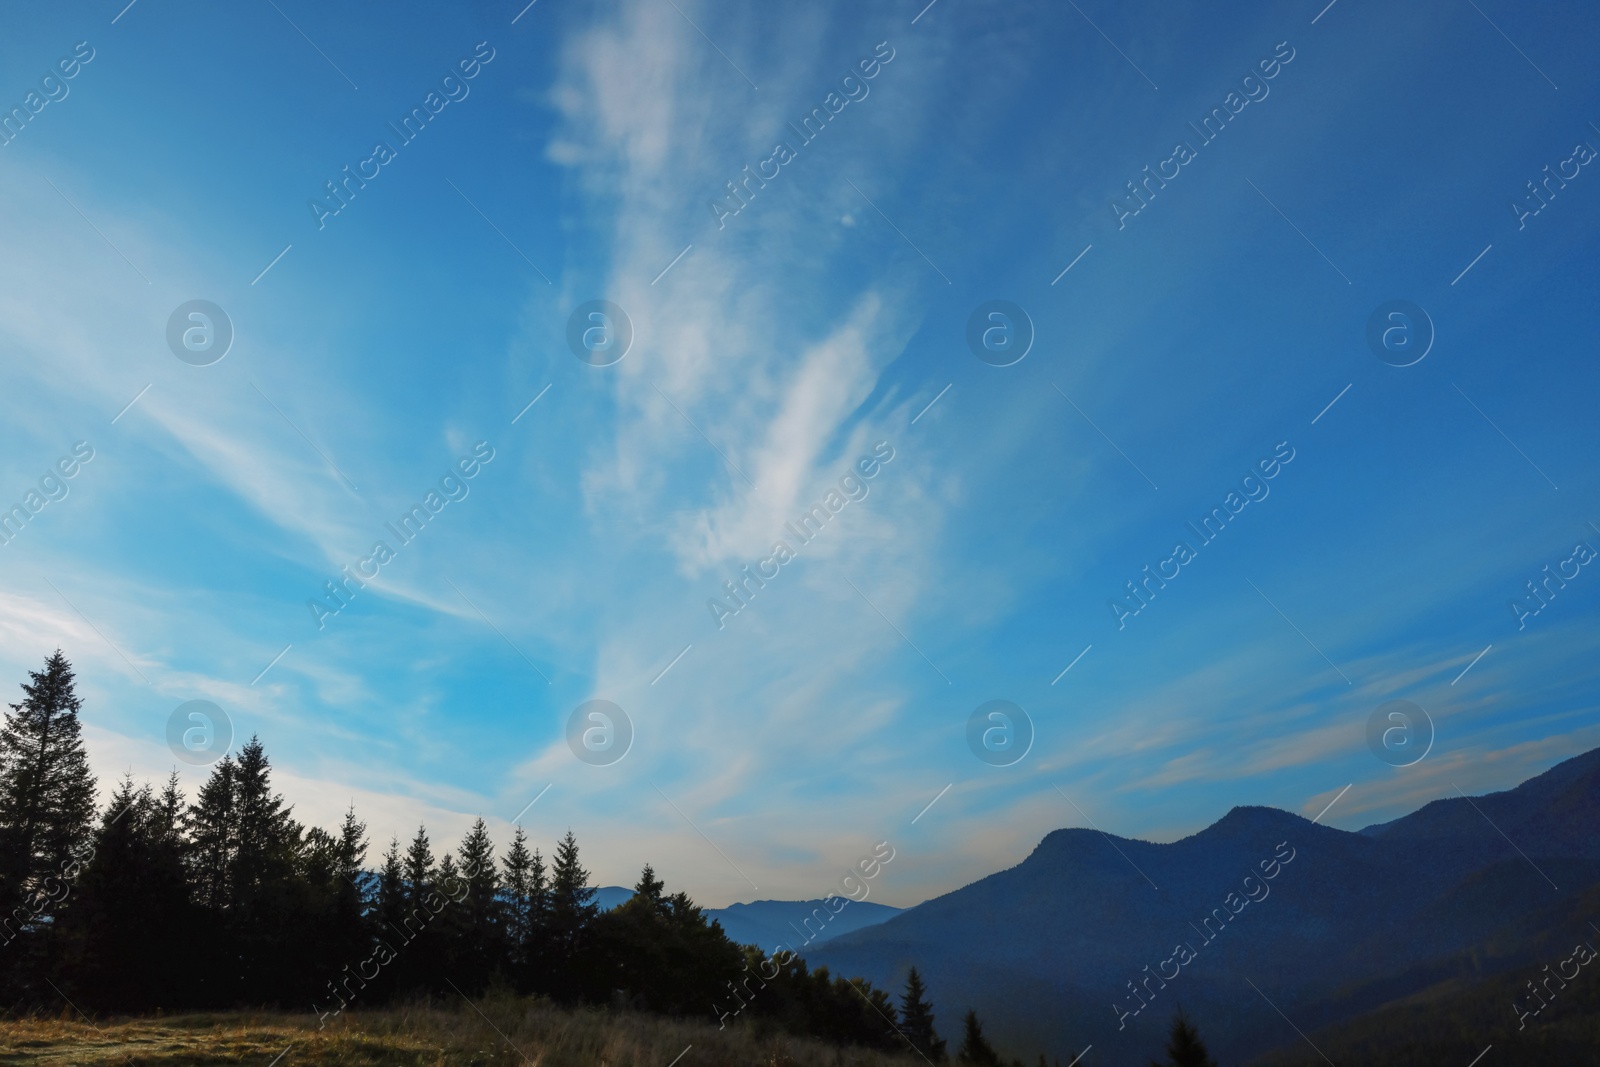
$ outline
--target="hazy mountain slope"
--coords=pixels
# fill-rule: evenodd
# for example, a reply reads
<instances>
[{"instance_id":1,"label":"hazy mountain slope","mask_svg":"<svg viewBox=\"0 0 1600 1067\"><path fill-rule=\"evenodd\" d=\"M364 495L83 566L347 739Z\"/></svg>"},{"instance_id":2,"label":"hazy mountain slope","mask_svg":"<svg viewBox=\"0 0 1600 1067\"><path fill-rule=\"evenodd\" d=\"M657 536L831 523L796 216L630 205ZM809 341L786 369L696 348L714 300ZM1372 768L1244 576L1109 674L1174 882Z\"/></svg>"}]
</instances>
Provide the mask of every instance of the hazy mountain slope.
<instances>
[{"instance_id":1,"label":"hazy mountain slope","mask_svg":"<svg viewBox=\"0 0 1600 1067\"><path fill-rule=\"evenodd\" d=\"M1590 923L1600 912L1600 885L1592 887L1516 919L1479 944L1429 966L1429 980L1418 992L1398 997L1378 997L1381 1007L1309 1033L1310 1041L1335 1063L1358 1063L1375 1067L1417 1067L1445 1063L1466 1064L1492 1043L1494 1063L1514 1067L1594 1062L1600 1040L1600 957L1577 967L1578 975L1569 982L1552 981L1553 996L1545 1007L1524 1017L1518 1012L1540 1007L1527 982L1542 981L1572 957L1580 942L1592 949L1600 947L1600 932ZM1252 1062L1254 1067L1278 1067L1325 1062L1304 1039L1298 1038ZM1372 1000L1370 987L1350 990L1351 1002Z\"/></svg>"},{"instance_id":2,"label":"hazy mountain slope","mask_svg":"<svg viewBox=\"0 0 1600 1067\"><path fill-rule=\"evenodd\" d=\"M1193 1013L1224 1061L1262 1052L1295 1036L1284 1015L1302 1029L1322 1026L1437 982L1439 961L1508 929L1512 918L1555 904L1600 878L1600 760L1600 750L1568 761L1513 790L1481 798L1441 800L1393 822L1351 834L1270 808L1238 807L1207 829L1170 845L1131 841L1081 829L1052 831L1022 863L807 952L810 961L896 987L913 963L925 974L947 1035L968 1006L977 1008L1008 1052L1030 1057L1038 1048L1062 1052L1093 1042L1100 1063L1147 1063L1177 1002ZM1197 954L1165 987L1151 979L1152 1006L1120 1021L1115 1001L1127 1012L1139 1005L1127 983L1157 971L1181 941ZM1294 851L1258 902L1239 905L1246 878L1281 848ZM1208 939L1200 927L1210 914L1222 931ZM1377 980L1390 984L1355 997L1350 991ZM1230 892L1240 912L1224 924Z\"/></svg>"},{"instance_id":3,"label":"hazy mountain slope","mask_svg":"<svg viewBox=\"0 0 1600 1067\"><path fill-rule=\"evenodd\" d=\"M755 945L769 951L781 943L802 952L807 941L813 947L843 934L881 923L899 913L901 909L868 901L853 901L835 914L820 899L801 901L764 900L705 909L706 919L719 921L728 937L738 943ZM602 911L619 906L635 895L632 889L620 886L596 887L594 901Z\"/></svg>"},{"instance_id":4,"label":"hazy mountain slope","mask_svg":"<svg viewBox=\"0 0 1600 1067\"><path fill-rule=\"evenodd\" d=\"M781 944L805 953L802 947L809 939L811 946L819 945L844 934L879 924L900 913L899 909L869 901L853 901L835 914L819 900L785 901L765 900L735 904L719 909L708 909L707 916L718 920L730 939L743 944L752 944L768 951Z\"/></svg>"}]
</instances>

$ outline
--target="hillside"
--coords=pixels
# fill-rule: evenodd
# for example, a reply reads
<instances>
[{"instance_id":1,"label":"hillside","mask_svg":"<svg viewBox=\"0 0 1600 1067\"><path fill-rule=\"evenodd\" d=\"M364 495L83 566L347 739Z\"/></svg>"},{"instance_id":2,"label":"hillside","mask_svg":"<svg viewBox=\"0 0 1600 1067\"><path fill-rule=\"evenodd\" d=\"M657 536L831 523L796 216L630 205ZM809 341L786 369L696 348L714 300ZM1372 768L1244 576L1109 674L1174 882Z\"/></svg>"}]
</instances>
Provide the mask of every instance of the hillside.
<instances>
[{"instance_id":1,"label":"hillside","mask_svg":"<svg viewBox=\"0 0 1600 1067\"><path fill-rule=\"evenodd\" d=\"M646 1064L660 1067L910 1067L923 1061L909 1056L760 1033L743 1025L723 1031L703 1020L677 1021L651 1015L553 1007L549 1002L505 997L470 1003L459 997L433 1005L379 1012L349 1012L321 1031L313 1014L228 1013L88 1021L68 1013L59 1019L0 1020L0 1065L12 1067L100 1067L132 1063L164 1067L257 1064L284 1067L467 1067L537 1063L544 1067L594 1067L601 1064Z\"/></svg>"},{"instance_id":2,"label":"hillside","mask_svg":"<svg viewBox=\"0 0 1600 1067\"><path fill-rule=\"evenodd\" d=\"M706 919L719 921L729 940L770 950L780 943L799 948L804 945L819 945L843 934L884 922L900 913L901 909L868 901L853 901L850 907L836 914L820 899L797 901L763 900L705 909ZM594 902L603 911L619 906L634 895L633 889L620 886L604 886L596 888Z\"/></svg>"},{"instance_id":3,"label":"hillside","mask_svg":"<svg viewBox=\"0 0 1600 1067\"><path fill-rule=\"evenodd\" d=\"M811 950L803 947L809 943L813 948L848 933L883 923L900 913L901 909L868 901L854 901L836 914L819 899L801 901L760 900L748 903L737 903L721 909L707 909L707 917L718 920L731 940L769 950L780 943L793 946L804 954ZM826 920L817 918L819 912Z\"/></svg>"},{"instance_id":4,"label":"hillside","mask_svg":"<svg viewBox=\"0 0 1600 1067\"><path fill-rule=\"evenodd\" d=\"M1091 829L1050 832L1021 864L908 910L883 924L842 936L808 954L814 962L894 987L913 963L924 974L947 1031L966 1007L977 1008L1006 1052L1093 1046L1104 1064L1148 1062L1148 1047L1181 1001L1223 1062L1241 1060L1298 1039L1284 1017L1308 1032L1348 1020L1437 983L1457 956L1478 946L1534 937L1514 921L1569 901L1600 878L1600 750L1567 761L1514 789L1480 798L1439 800L1408 816L1352 834L1270 808L1240 807L1198 833L1169 845L1106 837ZM1268 881L1260 865L1293 852ZM1133 983L1153 1002L1141 1012ZM1183 963L1180 944L1194 955Z\"/></svg>"},{"instance_id":5,"label":"hillside","mask_svg":"<svg viewBox=\"0 0 1600 1067\"><path fill-rule=\"evenodd\" d=\"M1378 1067L1416 1067L1449 1062L1467 1063L1492 1043L1496 1065L1519 1067L1588 1062L1600 1046L1600 984L1591 973L1600 936L1592 920L1600 914L1600 885L1516 918L1487 939L1414 973L1375 985L1397 987L1423 985L1419 991L1388 1000L1380 1007L1310 1034L1310 1041L1336 1062L1362 1063ZM1299 1038L1294 1042L1252 1061L1252 1067L1284 1067L1323 1061ZM1373 989L1350 989L1350 1001L1373 1000ZM1544 1008L1528 988L1529 981L1540 983L1540 994L1549 998ZM1559 978L1562 971L1579 973L1569 983Z\"/></svg>"}]
</instances>

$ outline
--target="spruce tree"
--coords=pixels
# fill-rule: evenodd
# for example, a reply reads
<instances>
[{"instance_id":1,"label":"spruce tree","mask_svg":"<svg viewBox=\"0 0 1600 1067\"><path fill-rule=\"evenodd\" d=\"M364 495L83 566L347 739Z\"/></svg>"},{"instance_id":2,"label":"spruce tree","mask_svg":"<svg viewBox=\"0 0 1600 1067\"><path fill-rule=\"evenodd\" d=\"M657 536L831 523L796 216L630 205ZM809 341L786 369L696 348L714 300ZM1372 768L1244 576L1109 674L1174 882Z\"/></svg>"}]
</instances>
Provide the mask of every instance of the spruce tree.
<instances>
[{"instance_id":1,"label":"spruce tree","mask_svg":"<svg viewBox=\"0 0 1600 1067\"><path fill-rule=\"evenodd\" d=\"M422 939L423 951L419 958L428 964L429 985L438 981L436 971L451 977L459 985L473 982L467 975L467 963L470 955L469 936L464 909L460 902L464 899L466 884L457 868L454 857L446 850L440 862L432 904L433 914L426 936Z\"/></svg>"},{"instance_id":2,"label":"spruce tree","mask_svg":"<svg viewBox=\"0 0 1600 1067\"><path fill-rule=\"evenodd\" d=\"M598 911L593 899L595 891L589 885L589 873L581 866L576 838L570 829L556 847L551 875L549 918L549 949L556 972L554 994L565 999L580 998L596 976L581 971L579 958L585 938Z\"/></svg>"},{"instance_id":3,"label":"spruce tree","mask_svg":"<svg viewBox=\"0 0 1600 1067\"><path fill-rule=\"evenodd\" d=\"M320 976L336 974L346 965L353 966L371 953L372 945L367 913L370 879L360 868L366 852L365 825L356 818L353 808L348 809L336 836L316 827L307 832L302 850L301 875L307 881L314 915L310 926L317 931L306 966Z\"/></svg>"},{"instance_id":4,"label":"spruce tree","mask_svg":"<svg viewBox=\"0 0 1600 1067\"><path fill-rule=\"evenodd\" d=\"M504 971L507 958L504 905L501 895L501 882L492 844L484 820L479 816L458 848L460 882L454 889L449 918L457 941L457 980L468 992L477 992L487 987L493 975Z\"/></svg>"},{"instance_id":5,"label":"spruce tree","mask_svg":"<svg viewBox=\"0 0 1600 1067\"><path fill-rule=\"evenodd\" d=\"M424 826L420 825L404 857L404 871L407 890L407 912L420 911L424 915L428 914L422 903L423 896L434 887L437 874L429 839Z\"/></svg>"},{"instance_id":6,"label":"spruce tree","mask_svg":"<svg viewBox=\"0 0 1600 1067\"><path fill-rule=\"evenodd\" d=\"M528 850L526 833L518 825L511 845L503 860L504 870L504 940L508 966L514 986L521 992L550 992L541 970L546 963L547 921L549 906L549 889L544 861L538 849Z\"/></svg>"},{"instance_id":7,"label":"spruce tree","mask_svg":"<svg viewBox=\"0 0 1600 1067\"><path fill-rule=\"evenodd\" d=\"M258 738L254 736L242 749L236 764L235 790L237 818L237 850L233 859L233 894L237 902L255 901L261 894L275 890L290 873L301 846L302 828L293 819L281 796L273 793L270 781L270 763Z\"/></svg>"},{"instance_id":8,"label":"spruce tree","mask_svg":"<svg viewBox=\"0 0 1600 1067\"><path fill-rule=\"evenodd\" d=\"M546 865L540 850L535 848L532 853L529 875L529 923L532 946L538 948L548 936L550 906L550 886Z\"/></svg>"},{"instance_id":9,"label":"spruce tree","mask_svg":"<svg viewBox=\"0 0 1600 1067\"><path fill-rule=\"evenodd\" d=\"M443 932L437 928L436 912L442 908L442 898L438 893L441 871L436 867L429 837L424 826L420 825L403 857L406 897L399 928L400 941L392 946L402 956L394 970L397 992L404 993L439 985L440 969L445 965Z\"/></svg>"},{"instance_id":10,"label":"spruce tree","mask_svg":"<svg viewBox=\"0 0 1600 1067\"><path fill-rule=\"evenodd\" d=\"M338 841L336 870L337 884L336 910L342 924L358 929L364 918L369 893L368 878L362 868L367 850L366 824L357 819L352 803L342 824Z\"/></svg>"},{"instance_id":11,"label":"spruce tree","mask_svg":"<svg viewBox=\"0 0 1600 1067\"><path fill-rule=\"evenodd\" d=\"M234 1002L269 1003L308 996L316 979L316 965L304 966L318 957L318 892L304 874L308 857L304 831L271 783L271 764L258 737L253 737L242 747L226 781L216 781L217 792L226 784L230 790L224 838L228 846L223 891L212 915L220 925L219 994ZM324 833L319 835L323 851L331 853L332 837Z\"/></svg>"},{"instance_id":12,"label":"spruce tree","mask_svg":"<svg viewBox=\"0 0 1600 1067\"><path fill-rule=\"evenodd\" d=\"M514 970L518 970L531 934L532 855L528 849L526 835L520 825L515 828L513 840L502 861L504 893L503 910L504 938Z\"/></svg>"},{"instance_id":13,"label":"spruce tree","mask_svg":"<svg viewBox=\"0 0 1600 1067\"><path fill-rule=\"evenodd\" d=\"M46 660L43 671L30 671L30 680L22 684L23 699L11 707L0 730L0 914L10 915L23 901L38 894L47 876L70 877L88 845L95 811L95 787L81 739L80 698L75 694L73 669L59 649Z\"/></svg>"},{"instance_id":14,"label":"spruce tree","mask_svg":"<svg viewBox=\"0 0 1600 1067\"><path fill-rule=\"evenodd\" d=\"M403 937L402 923L406 908L407 897L405 875L397 840L392 838L390 847L385 853L377 878L375 909L376 915L376 932L379 939L392 946L397 938Z\"/></svg>"},{"instance_id":15,"label":"spruce tree","mask_svg":"<svg viewBox=\"0 0 1600 1067\"><path fill-rule=\"evenodd\" d=\"M946 1042L939 1038L935 1029L932 1009L925 996L926 988L916 968L912 966L907 981L906 989L901 999L901 1031L915 1049L930 1061L937 1063L946 1059Z\"/></svg>"},{"instance_id":16,"label":"spruce tree","mask_svg":"<svg viewBox=\"0 0 1600 1067\"><path fill-rule=\"evenodd\" d=\"M188 855L198 903L220 913L231 907L232 901L230 876L238 842L235 765L231 755L225 755L214 766L187 815L190 843Z\"/></svg>"},{"instance_id":17,"label":"spruce tree","mask_svg":"<svg viewBox=\"0 0 1600 1067\"><path fill-rule=\"evenodd\" d=\"M964 1031L962 1044L958 1056L961 1061L983 1067L999 1067L1001 1060L998 1054L983 1035L981 1023L974 1010L968 1010L964 1018Z\"/></svg>"},{"instance_id":18,"label":"spruce tree","mask_svg":"<svg viewBox=\"0 0 1600 1067\"><path fill-rule=\"evenodd\" d=\"M581 865L575 837L570 829L557 845L551 876L550 903L552 931L559 948L570 949L575 947L580 934L598 911L598 907L592 902L596 891L589 886L589 874Z\"/></svg>"},{"instance_id":19,"label":"spruce tree","mask_svg":"<svg viewBox=\"0 0 1600 1067\"><path fill-rule=\"evenodd\" d=\"M663 896L664 882L656 876L651 865L647 862L641 872L640 878L634 889L635 896L643 899L654 910L662 912L665 908L665 900Z\"/></svg>"},{"instance_id":20,"label":"spruce tree","mask_svg":"<svg viewBox=\"0 0 1600 1067\"><path fill-rule=\"evenodd\" d=\"M124 781L110 799L94 838L92 854L56 920L63 945L60 972L54 980L78 1003L102 1010L147 1012L156 1009L180 1009L194 1004L196 967L192 952L196 923L179 840L169 830L173 808L181 809L182 798L172 781L160 797L153 797L148 786L136 788L131 778Z\"/></svg>"},{"instance_id":21,"label":"spruce tree","mask_svg":"<svg viewBox=\"0 0 1600 1067\"><path fill-rule=\"evenodd\" d=\"M1217 1067L1216 1061L1212 1058L1194 1027L1181 1010L1174 1017L1169 1032L1166 1066L1152 1062L1151 1067Z\"/></svg>"},{"instance_id":22,"label":"spruce tree","mask_svg":"<svg viewBox=\"0 0 1600 1067\"><path fill-rule=\"evenodd\" d=\"M173 769L164 788L156 799L153 814L156 830L162 840L179 846L183 844L186 821L185 799L180 787L180 780L177 771Z\"/></svg>"}]
</instances>

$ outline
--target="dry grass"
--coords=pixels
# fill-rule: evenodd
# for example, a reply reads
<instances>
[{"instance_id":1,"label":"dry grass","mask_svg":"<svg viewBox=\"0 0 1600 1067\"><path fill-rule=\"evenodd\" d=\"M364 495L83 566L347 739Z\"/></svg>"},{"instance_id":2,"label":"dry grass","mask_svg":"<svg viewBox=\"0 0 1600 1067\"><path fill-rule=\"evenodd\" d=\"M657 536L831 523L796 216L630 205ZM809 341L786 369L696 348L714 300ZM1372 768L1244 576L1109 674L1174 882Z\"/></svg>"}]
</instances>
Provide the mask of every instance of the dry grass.
<instances>
[{"instance_id":1,"label":"dry grass","mask_svg":"<svg viewBox=\"0 0 1600 1067\"><path fill-rule=\"evenodd\" d=\"M769 1034L741 1025L720 1032L711 1021L676 1021L638 1014L557 1008L545 1002L506 997L442 1007L429 1005L384 1011L349 1012L320 1031L312 1014L227 1013L156 1018L112 1018L89 1023L78 1016L0 1021L0 1066L71 1067L123 1064L192 1067L247 1064L268 1067L453 1067L526 1064L532 1067L670 1067L676 1058L676 1067L913 1067L924 1062L913 1055L892 1055Z\"/></svg>"}]
</instances>

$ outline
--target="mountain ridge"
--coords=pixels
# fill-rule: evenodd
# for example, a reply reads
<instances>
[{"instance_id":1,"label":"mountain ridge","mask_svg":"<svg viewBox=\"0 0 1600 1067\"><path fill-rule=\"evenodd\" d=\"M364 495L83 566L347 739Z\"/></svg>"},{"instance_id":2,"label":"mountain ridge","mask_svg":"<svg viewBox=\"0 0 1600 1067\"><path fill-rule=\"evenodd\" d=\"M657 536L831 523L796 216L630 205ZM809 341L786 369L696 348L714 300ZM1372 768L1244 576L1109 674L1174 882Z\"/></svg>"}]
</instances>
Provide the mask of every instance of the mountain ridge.
<instances>
[{"instance_id":1,"label":"mountain ridge","mask_svg":"<svg viewBox=\"0 0 1600 1067\"><path fill-rule=\"evenodd\" d=\"M1179 1001L1201 1024L1219 1057L1242 1059L1281 1044L1284 1012L1302 1029L1332 1025L1379 994L1351 1002L1348 991L1361 985L1390 997L1416 993L1450 960L1506 928L1509 915L1564 899L1600 879L1600 753L1598 749L1563 761L1513 788L1476 798L1445 797L1389 822L1349 832L1263 805L1237 805L1210 825L1174 842L1154 843L1077 827L1052 830L1018 863L806 952L810 962L894 988L913 964L923 974L947 1031L966 1008L975 1008L1007 1051L1066 1050L1093 1043L1104 1063L1137 1062ZM1166 984L1149 976L1172 971L1176 944L1189 944L1197 957ZM1262 867L1282 845L1295 854L1268 880Z\"/></svg>"}]
</instances>

